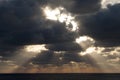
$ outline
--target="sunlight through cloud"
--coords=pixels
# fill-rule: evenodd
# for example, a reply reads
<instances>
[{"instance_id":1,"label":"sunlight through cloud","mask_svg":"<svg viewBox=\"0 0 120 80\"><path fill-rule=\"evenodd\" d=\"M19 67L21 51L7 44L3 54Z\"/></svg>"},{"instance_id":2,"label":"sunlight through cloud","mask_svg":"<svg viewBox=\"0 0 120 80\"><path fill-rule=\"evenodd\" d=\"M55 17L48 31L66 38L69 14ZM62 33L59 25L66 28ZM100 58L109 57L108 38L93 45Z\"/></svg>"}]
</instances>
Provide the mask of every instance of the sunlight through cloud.
<instances>
[{"instance_id":1,"label":"sunlight through cloud","mask_svg":"<svg viewBox=\"0 0 120 80\"><path fill-rule=\"evenodd\" d=\"M96 51L96 47L90 47L88 48L83 52L80 53L81 56L84 56L85 55L94 53Z\"/></svg>"},{"instance_id":2,"label":"sunlight through cloud","mask_svg":"<svg viewBox=\"0 0 120 80\"><path fill-rule=\"evenodd\" d=\"M45 48L45 45L28 45L30 46L25 46L25 50L28 52L32 52L36 53L40 52L39 53L44 50L48 50Z\"/></svg>"},{"instance_id":3,"label":"sunlight through cloud","mask_svg":"<svg viewBox=\"0 0 120 80\"><path fill-rule=\"evenodd\" d=\"M93 46L93 45L95 42L95 40L90 37L86 36L81 36L74 41L81 46L84 50L88 48L89 47Z\"/></svg>"},{"instance_id":4,"label":"sunlight through cloud","mask_svg":"<svg viewBox=\"0 0 120 80\"><path fill-rule=\"evenodd\" d=\"M102 8L107 8L107 6L108 4L113 5L117 3L120 3L120 0L102 0L101 3L102 4Z\"/></svg>"},{"instance_id":5,"label":"sunlight through cloud","mask_svg":"<svg viewBox=\"0 0 120 80\"><path fill-rule=\"evenodd\" d=\"M52 7L47 6L43 8L42 9L46 18L47 19L55 21L60 21L58 22L65 23L66 24L66 28L71 31L77 31L78 29L78 25L76 21L75 20L75 16L72 16L72 14L68 12L62 7L58 7L54 9L50 8Z\"/></svg>"}]
</instances>

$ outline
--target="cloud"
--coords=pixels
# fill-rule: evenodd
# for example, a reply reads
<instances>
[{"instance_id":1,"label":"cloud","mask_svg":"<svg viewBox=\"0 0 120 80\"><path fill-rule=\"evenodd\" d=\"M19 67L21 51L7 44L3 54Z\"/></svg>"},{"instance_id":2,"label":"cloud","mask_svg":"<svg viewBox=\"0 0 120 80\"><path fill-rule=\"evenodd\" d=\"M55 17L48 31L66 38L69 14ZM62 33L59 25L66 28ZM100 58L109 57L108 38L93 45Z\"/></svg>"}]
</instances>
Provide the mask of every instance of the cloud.
<instances>
[{"instance_id":1,"label":"cloud","mask_svg":"<svg viewBox=\"0 0 120 80\"><path fill-rule=\"evenodd\" d=\"M17 60L16 58L19 57L18 60L19 61L19 59L25 59L27 62L26 63L30 61L36 64L54 64L56 65L70 63L71 61L80 62L84 61L90 63L90 64L94 64L94 63L91 59L91 62L88 56L87 56L83 58L83 57L79 55L79 51L80 53L82 50L81 46L74 42L79 35L75 32L72 32L67 29L66 30L66 25L67 24L58 22L59 21L46 20L42 10L41 7L47 6L51 6L54 8L61 6L63 7L69 12L73 15L80 14L94 13L100 9L101 3L100 5L101 0L56 0L57 1L53 0L6 0L8 1L3 1L0 5L0 56L4 57L2 58L8 57L7 60L11 60L11 58L15 58ZM40 53L38 53L37 57L34 58L30 56L28 58L30 57L31 59L27 61L28 60L25 58L27 57L21 56L26 54L28 55L25 51L21 52L19 51L25 47L23 46L29 45L33 45L35 44L45 44L47 49L50 49L47 51L43 51ZM24 62L21 60L20 63ZM18 64L16 60L16 62L18 65L19 63L18 61Z\"/></svg>"},{"instance_id":2,"label":"cloud","mask_svg":"<svg viewBox=\"0 0 120 80\"><path fill-rule=\"evenodd\" d=\"M28 61L27 63L23 64L23 66L28 65L30 63L32 63L34 65L44 65L42 66L46 65L50 65L49 64L56 66L61 66L67 64L71 64L75 62L75 63L79 63L84 62L91 65L92 66L96 67L98 65L93 61L95 60L93 60L87 55L84 56L84 57L79 54L79 52L75 51L43 51L43 52L39 54L35 57Z\"/></svg>"},{"instance_id":3,"label":"cloud","mask_svg":"<svg viewBox=\"0 0 120 80\"><path fill-rule=\"evenodd\" d=\"M51 53L51 51L49 51L38 53L42 55L39 55L34 59L34 56L31 55L35 53L30 54L25 52L26 51L21 51L26 45L43 44L49 44L47 43L54 45L55 43L70 42L74 41L74 40L76 37L77 36L75 32L71 32L66 29L66 25L63 23L47 20L44 19L42 15L43 15L41 9L40 11L41 4L38 4L38 2L31 0L20 0L22 1L16 0L12 0L14 1L10 1L6 2L0 6L0 45L0 56L4 58L1 59L1 61L8 60L15 61L15 64L21 66L25 64L28 64L29 60L26 59L30 59L30 63L32 59L34 63L38 63L43 65L48 64L50 63L58 65L58 64L54 62L59 62L56 60L59 60L59 57L49 57L52 56L54 53L54 49ZM11 63L5 63L5 66L11 65ZM53 58L52 62L49 60L52 58ZM24 56L27 55L27 57ZM1 62L0 62L1 64L3 63ZM68 50L67 47L66 49ZM72 48L74 48L73 46Z\"/></svg>"},{"instance_id":4,"label":"cloud","mask_svg":"<svg viewBox=\"0 0 120 80\"><path fill-rule=\"evenodd\" d=\"M67 30L65 27L66 25L63 23L47 20L44 19L42 11L40 7L42 7L42 6L38 1L28 0L20 0L22 1L17 0L13 0L13 1L6 2L4 5L0 6L0 26L1 24L0 31L0 43L5 44L25 45L26 44L34 44L51 43L58 42L71 41L75 39L75 33L72 33L68 31Z\"/></svg>"},{"instance_id":5,"label":"cloud","mask_svg":"<svg viewBox=\"0 0 120 80\"><path fill-rule=\"evenodd\" d=\"M92 13L98 11L101 7L101 0L63 0L65 1L61 0L55 0L57 1L51 0L47 0L47 4L53 7L53 8L57 6L62 6L67 9L67 11L71 12L72 13L78 14L85 13Z\"/></svg>"},{"instance_id":6,"label":"cloud","mask_svg":"<svg viewBox=\"0 0 120 80\"><path fill-rule=\"evenodd\" d=\"M81 21L81 25L80 34L85 34L90 36L95 39L99 42L99 45L102 45L100 44L108 46L120 45L119 40L120 42L120 35L119 37L120 31L120 13L119 8L120 10L120 4L116 4L114 5L108 5L108 8L104 9L103 9L95 14L90 15L83 17L83 19Z\"/></svg>"},{"instance_id":7,"label":"cloud","mask_svg":"<svg viewBox=\"0 0 120 80\"><path fill-rule=\"evenodd\" d=\"M48 50L59 51L81 51L82 49L77 43L73 42L67 42L65 43L64 43L60 44L62 43L50 44L46 45L46 48L50 49Z\"/></svg>"},{"instance_id":8,"label":"cloud","mask_svg":"<svg viewBox=\"0 0 120 80\"><path fill-rule=\"evenodd\" d=\"M88 0L84 1L81 0L81 1L66 0L65 3L69 3L66 5L62 2L64 1L60 1L46 0L45 1L39 0L36 1L32 0L7 0L9 1L4 1L0 6L0 42L1 45L22 45L31 44L54 43L70 41L74 41L77 36L78 35L74 32L71 32L66 29L65 26L67 26L63 23L55 22L56 21L45 20L43 16L43 13L40 7L47 5L58 5L58 4L64 7L69 11L74 13L76 11L72 11L75 10L76 10L78 14L80 10L89 10L87 9L86 9L86 5L94 6L92 5L95 4L97 5L100 1L101 0L93 1L95 0L89 2ZM82 5L80 7L78 4L78 3ZM80 8L84 8L83 9L78 9ZM80 11L80 12L84 12L85 11ZM68 9L72 9L72 10L68 10ZM93 6L92 8L94 8Z\"/></svg>"}]
</instances>

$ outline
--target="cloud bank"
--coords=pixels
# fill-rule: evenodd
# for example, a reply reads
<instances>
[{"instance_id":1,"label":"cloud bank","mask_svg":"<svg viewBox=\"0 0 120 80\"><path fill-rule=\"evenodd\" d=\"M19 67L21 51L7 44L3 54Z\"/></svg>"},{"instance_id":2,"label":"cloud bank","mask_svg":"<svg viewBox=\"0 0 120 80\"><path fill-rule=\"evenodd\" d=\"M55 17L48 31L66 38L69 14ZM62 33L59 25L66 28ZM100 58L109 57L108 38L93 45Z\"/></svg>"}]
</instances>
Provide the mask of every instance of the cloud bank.
<instances>
[{"instance_id":1,"label":"cloud bank","mask_svg":"<svg viewBox=\"0 0 120 80\"><path fill-rule=\"evenodd\" d=\"M89 64L91 64L95 66L99 66L95 63L95 61L91 59L89 55L82 56L80 53L86 51L82 49L82 46L86 46L87 45L83 44L81 45L75 42L76 39L81 36L89 36L94 39L95 39L97 46L104 45L108 46L119 45L120 39L119 32L120 34L120 17L119 19L120 14L119 7L120 9L120 4L110 5L107 6L109 7L105 9L101 9L101 0L5 0L0 2L0 51L1 61L6 62L3 60L8 60L6 63L11 60L15 61L15 59L13 59L13 56L22 57L20 58L26 61L26 62L19 66L23 66L26 64L30 63L37 64L41 64L43 65L48 64L61 65L69 63L80 62L85 62ZM78 32L72 32L67 29L66 28L66 24L58 21L49 20L45 19L45 17L42 9L41 8L46 6L50 6L54 9L58 7L62 7L66 9L71 14L76 16L76 19L80 25L78 26L79 28ZM41 51L41 53L38 53L37 56L30 57L28 52L20 51L27 45L36 45L35 44L40 45L44 44L47 51ZM117 59L108 60L108 62L112 62L119 61L118 57ZM91 43L86 40L86 44L90 45ZM28 55L30 59L31 60L25 60ZM13 63L17 64L19 63L15 62ZM25 61L20 61L21 63Z\"/></svg>"},{"instance_id":2,"label":"cloud bank","mask_svg":"<svg viewBox=\"0 0 120 80\"><path fill-rule=\"evenodd\" d=\"M108 7L109 8L103 9L95 14L87 16L86 18L86 16L82 19L84 20L81 20L82 27L81 28L80 34L84 34L88 35L87 34L93 38L97 40L98 40L99 43L107 46L118 46L120 45L119 40L120 42L120 35L119 37L120 31L120 20L119 15L120 17L120 10L119 12L120 6L120 4L116 4L114 5L108 5Z\"/></svg>"}]
</instances>

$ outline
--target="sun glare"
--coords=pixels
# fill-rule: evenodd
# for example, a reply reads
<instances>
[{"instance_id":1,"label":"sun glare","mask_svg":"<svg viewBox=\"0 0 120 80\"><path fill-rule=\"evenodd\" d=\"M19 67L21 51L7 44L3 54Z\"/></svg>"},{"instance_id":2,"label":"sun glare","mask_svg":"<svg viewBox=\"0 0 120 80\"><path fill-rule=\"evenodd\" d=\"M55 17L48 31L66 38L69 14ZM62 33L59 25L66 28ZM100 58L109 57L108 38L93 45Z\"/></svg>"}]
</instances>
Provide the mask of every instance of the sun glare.
<instances>
[{"instance_id":1,"label":"sun glare","mask_svg":"<svg viewBox=\"0 0 120 80\"><path fill-rule=\"evenodd\" d=\"M30 52L38 53L39 51L39 53L44 50L48 50L45 48L45 45L28 45L30 46L25 46L25 51Z\"/></svg>"},{"instance_id":2,"label":"sun glare","mask_svg":"<svg viewBox=\"0 0 120 80\"><path fill-rule=\"evenodd\" d=\"M73 15L68 12L62 7L58 7L54 9L52 9L52 8L48 6L43 8L42 9L46 18L47 19L55 21L58 21L62 23L65 23L67 27L66 28L71 31L75 31L78 30L78 25L76 21L75 20L75 16L71 16Z\"/></svg>"}]
</instances>

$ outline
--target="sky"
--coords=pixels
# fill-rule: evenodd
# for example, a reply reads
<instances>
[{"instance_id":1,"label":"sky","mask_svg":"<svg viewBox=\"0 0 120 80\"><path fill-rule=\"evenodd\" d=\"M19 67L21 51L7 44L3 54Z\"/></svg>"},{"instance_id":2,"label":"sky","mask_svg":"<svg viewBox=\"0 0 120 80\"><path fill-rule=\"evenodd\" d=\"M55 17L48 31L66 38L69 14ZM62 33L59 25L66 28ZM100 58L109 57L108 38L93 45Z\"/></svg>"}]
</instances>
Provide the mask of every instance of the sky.
<instances>
[{"instance_id":1,"label":"sky","mask_svg":"<svg viewBox=\"0 0 120 80\"><path fill-rule=\"evenodd\" d=\"M120 62L120 9L120 0L0 0L0 73L97 73L120 73L120 68L119 70Z\"/></svg>"}]
</instances>

